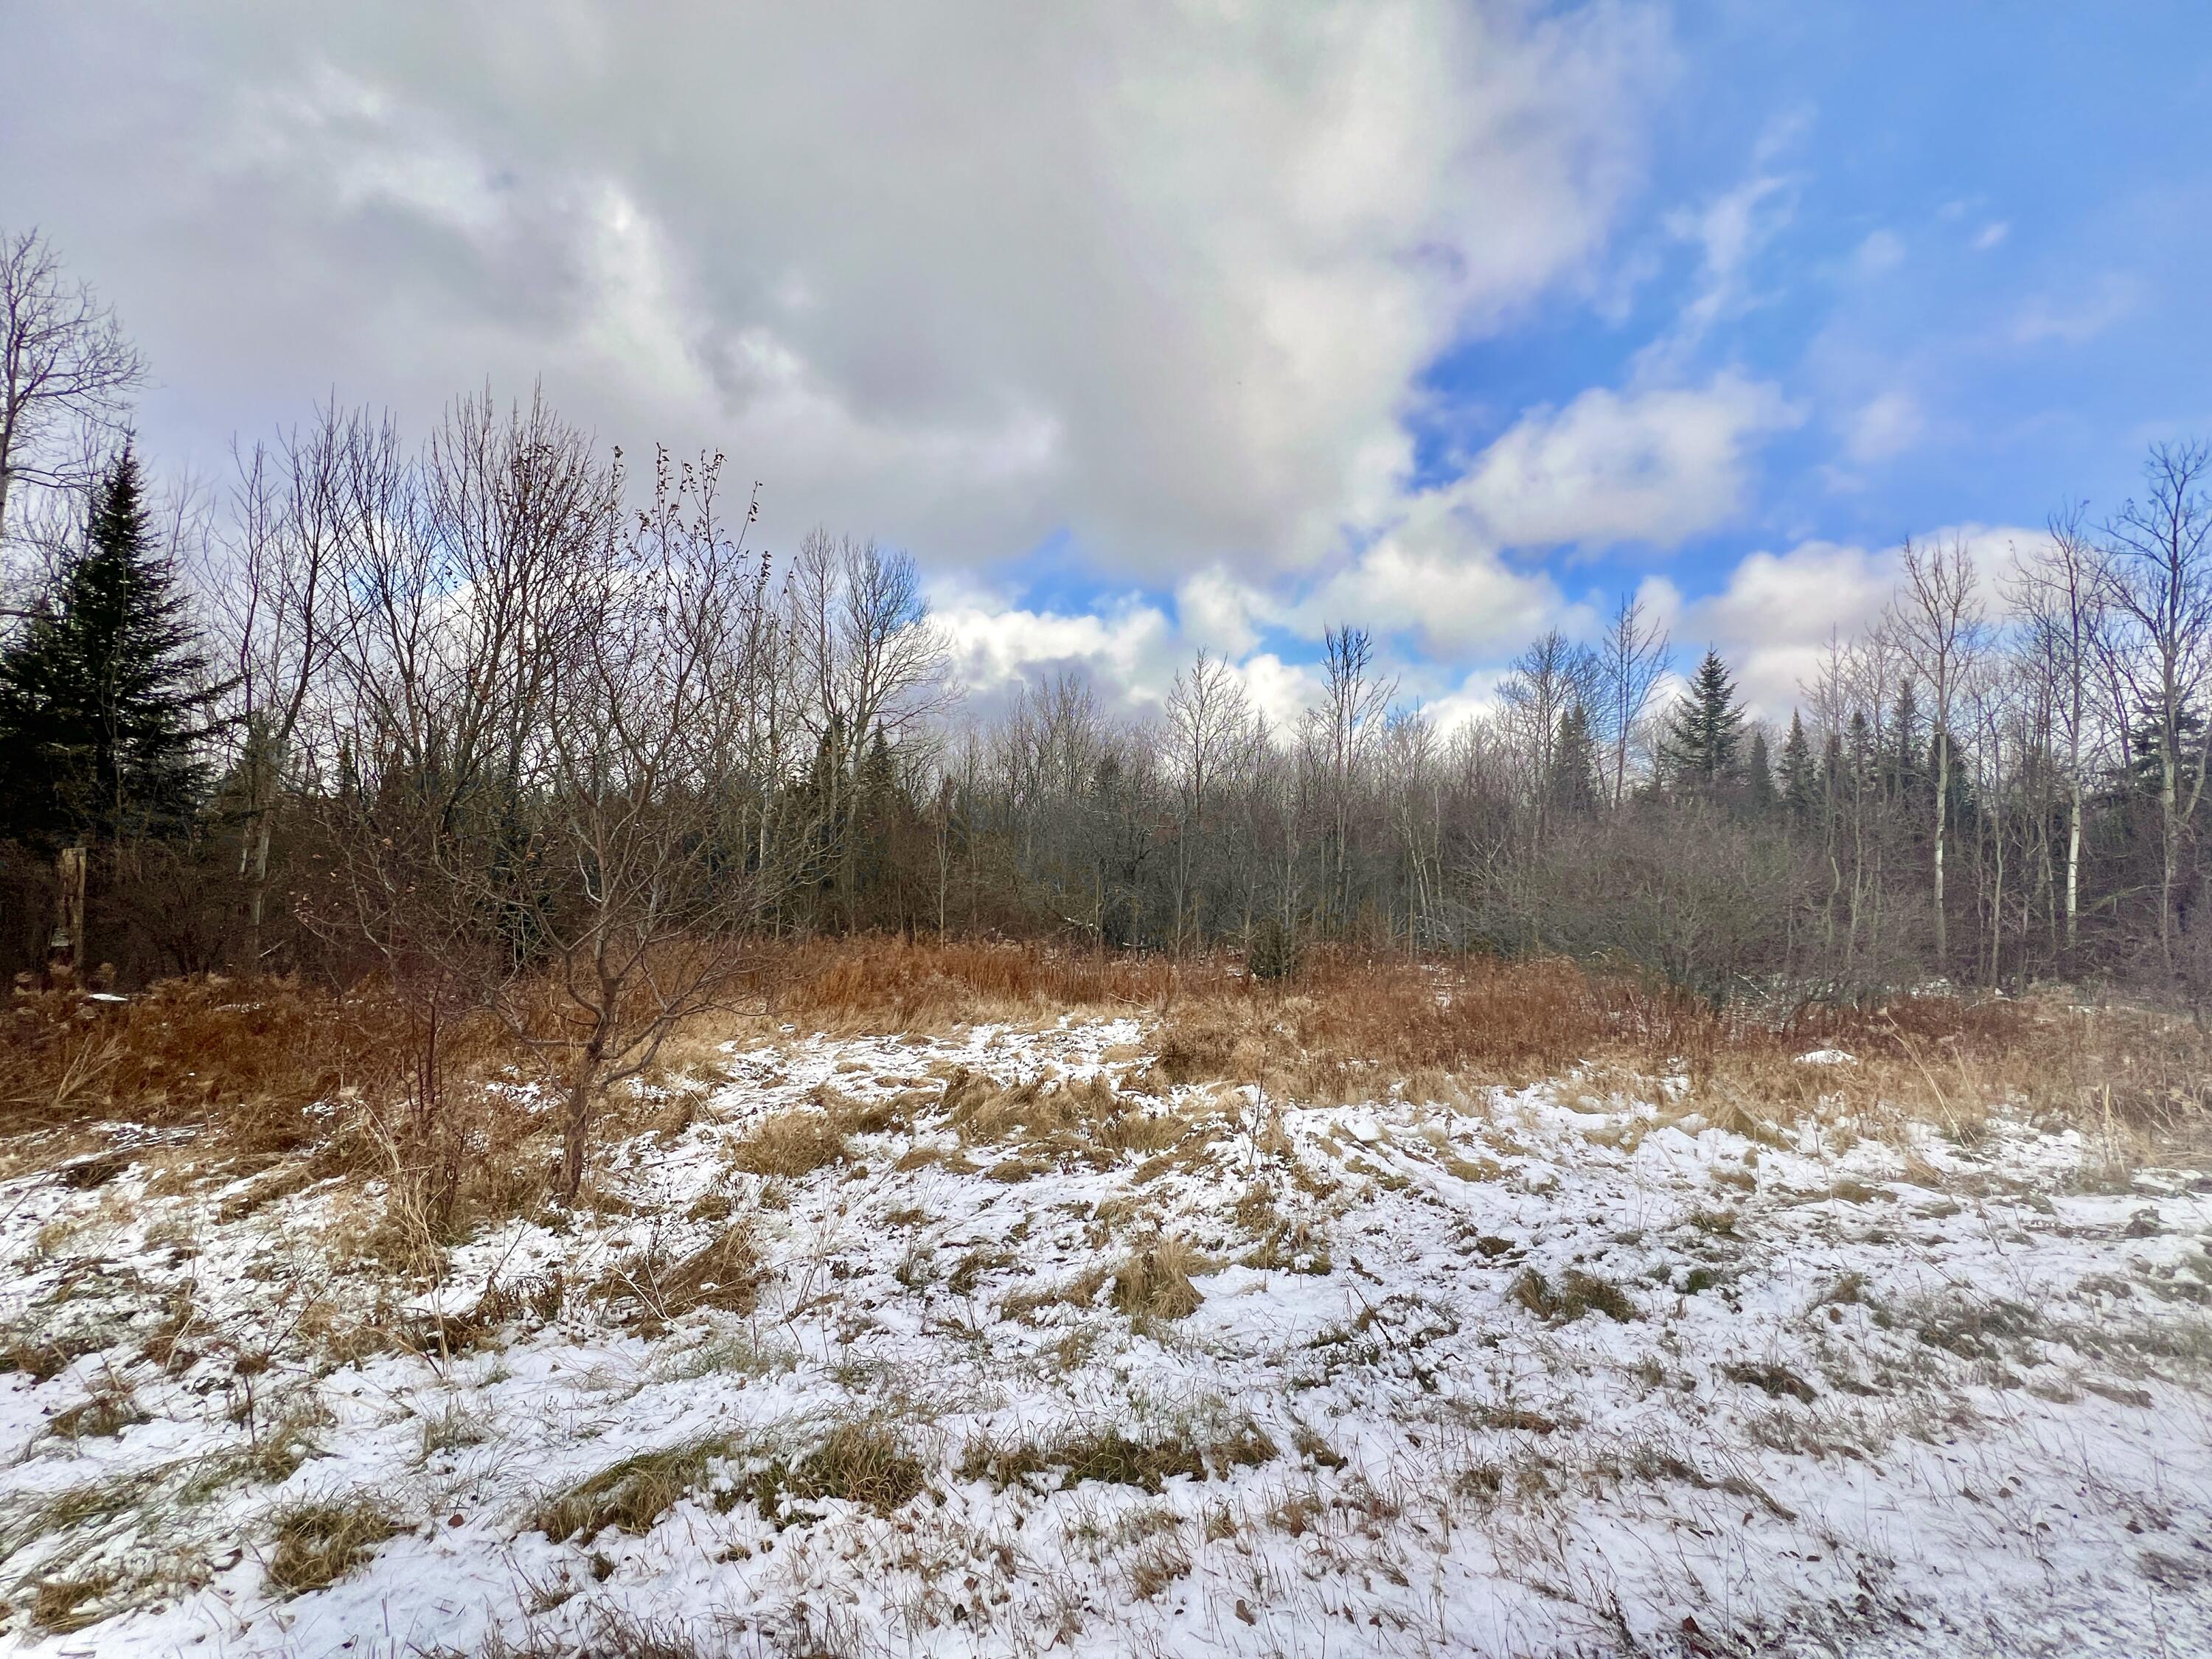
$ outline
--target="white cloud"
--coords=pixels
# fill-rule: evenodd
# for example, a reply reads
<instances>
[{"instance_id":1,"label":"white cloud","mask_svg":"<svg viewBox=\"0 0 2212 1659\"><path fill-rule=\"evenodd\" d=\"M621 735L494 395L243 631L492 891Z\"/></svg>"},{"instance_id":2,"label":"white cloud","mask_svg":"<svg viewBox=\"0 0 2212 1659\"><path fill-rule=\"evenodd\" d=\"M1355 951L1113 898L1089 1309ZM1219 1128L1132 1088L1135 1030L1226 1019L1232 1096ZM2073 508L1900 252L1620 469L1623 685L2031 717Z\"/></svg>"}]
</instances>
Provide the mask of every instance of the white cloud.
<instances>
[{"instance_id":1,"label":"white cloud","mask_svg":"<svg viewBox=\"0 0 2212 1659\"><path fill-rule=\"evenodd\" d=\"M1992 221L1983 227L1973 237L1971 245L1976 252L1987 252L1994 249L2006 239L2010 228L2009 224L2002 221Z\"/></svg>"},{"instance_id":2,"label":"white cloud","mask_svg":"<svg viewBox=\"0 0 2212 1659\"><path fill-rule=\"evenodd\" d=\"M1258 625L1278 619L1278 610L1260 590L1218 566L1203 570L1186 580L1176 591L1176 608L1182 634L1194 647L1203 647L1232 658L1243 657L1258 644Z\"/></svg>"},{"instance_id":3,"label":"white cloud","mask_svg":"<svg viewBox=\"0 0 2212 1659\"><path fill-rule=\"evenodd\" d=\"M1153 706L1164 698L1183 653L1170 619L1157 606L1133 597L1081 615L1036 611L1013 605L985 590L969 589L936 595L932 611L951 647L955 680L984 712L1002 702L1015 687L1067 670L1086 673L1103 696L1134 710Z\"/></svg>"},{"instance_id":4,"label":"white cloud","mask_svg":"<svg viewBox=\"0 0 2212 1659\"><path fill-rule=\"evenodd\" d=\"M1741 508L1748 453L1759 438L1796 425L1802 417L1773 386L1723 373L1702 388L1654 388L1624 394L1601 388L1585 392L1559 411L1534 410L1485 451L1453 492L1455 499L1501 546L1534 547L1632 540L1667 548L1731 520Z\"/></svg>"},{"instance_id":5,"label":"white cloud","mask_svg":"<svg viewBox=\"0 0 2212 1659\"><path fill-rule=\"evenodd\" d=\"M1449 515L1425 502L1410 520L1369 550L1356 562L1318 586L1286 612L1287 620L1307 637L1316 637L1329 625L1346 623L1382 633L1410 635L1431 654L1462 659L1507 648L1546 626L1559 606L1558 591L1547 575L1516 571L1452 522Z\"/></svg>"},{"instance_id":6,"label":"white cloud","mask_svg":"<svg viewBox=\"0 0 2212 1659\"><path fill-rule=\"evenodd\" d=\"M1675 239L1697 243L1701 252L1698 289L1669 329L1636 354L1635 377L1640 380L1665 381L1680 378L1694 352L1717 325L1741 313L1750 302L1750 267L1757 253L1790 222L1796 209L1796 187L1791 178L1761 173L1715 198L1697 212L1679 211L1668 216L1666 228ZM1787 146L1787 136L1775 148Z\"/></svg>"},{"instance_id":7,"label":"white cloud","mask_svg":"<svg viewBox=\"0 0 2212 1659\"><path fill-rule=\"evenodd\" d=\"M1900 453L1922 436L1926 428L1925 417L1917 400L1909 392L1893 391L1879 394L1852 414L1846 429L1846 448L1853 461L1869 465Z\"/></svg>"},{"instance_id":8,"label":"white cloud","mask_svg":"<svg viewBox=\"0 0 2212 1659\"><path fill-rule=\"evenodd\" d=\"M350 6L326 0L250 15L205 0L57 12L12 78L11 179L36 180L24 203L117 299L179 398L146 412L207 448L327 392L392 401L416 422L489 373L505 391L543 375L555 403L611 440L725 446L737 471L765 482L766 538L781 545L816 519L905 544L939 564L1003 560L1062 532L1109 566L1153 579L1219 561L1250 573L1310 568L1392 514L1411 462L1403 420L1419 374L1451 343L1494 331L1557 283L1584 282L1642 159L1644 112L1669 56L1661 9L1636 3L1554 9L1510 0L1014 9L974 1L853 17L840 9L744 3L634 12L604 3Z\"/></svg>"},{"instance_id":9,"label":"white cloud","mask_svg":"<svg viewBox=\"0 0 2212 1659\"><path fill-rule=\"evenodd\" d=\"M1858 245L1853 255L1853 266L1862 277L1879 276L1894 270L1904 262L1905 256L1905 244L1896 234L1886 228L1876 228Z\"/></svg>"},{"instance_id":10,"label":"white cloud","mask_svg":"<svg viewBox=\"0 0 2212 1659\"><path fill-rule=\"evenodd\" d=\"M2011 331L2014 342L2024 346L2054 342L2067 344L2083 344L2128 315L2137 301L2137 285L2119 273L2106 272L2086 291L2062 299L2045 295L2031 300L2017 313Z\"/></svg>"},{"instance_id":11,"label":"white cloud","mask_svg":"<svg viewBox=\"0 0 2212 1659\"><path fill-rule=\"evenodd\" d=\"M1782 721L1802 702L1802 686L1816 677L1833 636L1848 642L1863 635L1878 621L1897 592L1902 567L1899 547L1879 549L1814 539L1779 552L1755 551L1737 562L1720 592L1683 605L1669 592L1646 591L1660 614L1669 617L1680 654L1692 658L1714 645L1729 662L1751 708L1762 717ZM2024 554L2045 539L2045 532L2016 526L1969 525L1937 527L1918 539L1929 543L1963 542L1983 581L1984 599L1994 604L1996 580L2008 569L2015 550Z\"/></svg>"}]
</instances>

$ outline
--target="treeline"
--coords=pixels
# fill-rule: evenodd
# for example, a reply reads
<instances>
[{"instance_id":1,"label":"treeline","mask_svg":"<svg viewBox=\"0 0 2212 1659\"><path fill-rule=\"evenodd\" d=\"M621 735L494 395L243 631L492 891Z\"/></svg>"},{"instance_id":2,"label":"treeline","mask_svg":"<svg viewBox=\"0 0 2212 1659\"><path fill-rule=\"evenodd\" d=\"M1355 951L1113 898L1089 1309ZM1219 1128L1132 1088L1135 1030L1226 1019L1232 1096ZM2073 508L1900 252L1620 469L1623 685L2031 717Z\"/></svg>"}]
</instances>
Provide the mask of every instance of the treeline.
<instances>
[{"instance_id":1,"label":"treeline","mask_svg":"<svg viewBox=\"0 0 2212 1659\"><path fill-rule=\"evenodd\" d=\"M87 915L63 946L133 982L179 970L301 970L346 982L374 972L436 1009L491 1006L588 1091L647 1060L668 1020L725 992L750 939L866 928L1060 935L1101 946L1187 952L1231 944L1264 973L1291 972L1306 942L1347 939L1390 951L1562 951L1640 966L1702 991L1864 995L1936 978L1991 986L2101 979L2197 1005L2212 985L2202 846L2212 600L2204 449L2155 448L2146 495L2094 527L2079 510L1992 571L1958 541L1905 550L1899 592L1879 629L1835 646L1785 727L1747 717L1725 661L1709 653L1675 693L1670 641L1632 599L1589 644L1548 634L1514 660L1493 713L1445 728L1404 701L1356 624L1328 630L1319 706L1286 726L1263 718L1231 665L1200 653L1154 715L1126 717L1073 675L1030 685L995 719L967 718L910 561L818 532L784 559L751 544L754 502L724 492L720 457L656 460L641 478L546 408L464 397L416 444L382 415L337 409L243 453L222 498L157 504L122 430L135 364L100 307L15 240L1 249L8 306L57 305L123 369L100 397L34 412L0 463L16 588L0 652L0 945L15 971L46 963L70 907L60 855L85 848Z\"/></svg>"}]
</instances>

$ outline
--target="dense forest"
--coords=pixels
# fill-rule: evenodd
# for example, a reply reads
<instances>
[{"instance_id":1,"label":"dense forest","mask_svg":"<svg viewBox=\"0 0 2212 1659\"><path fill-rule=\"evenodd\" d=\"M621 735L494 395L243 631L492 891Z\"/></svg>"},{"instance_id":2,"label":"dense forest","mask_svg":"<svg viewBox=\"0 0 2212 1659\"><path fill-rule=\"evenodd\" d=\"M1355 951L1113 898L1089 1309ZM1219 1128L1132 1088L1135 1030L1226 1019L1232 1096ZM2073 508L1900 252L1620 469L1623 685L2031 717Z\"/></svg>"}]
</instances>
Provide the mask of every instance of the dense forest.
<instances>
[{"instance_id":1,"label":"dense forest","mask_svg":"<svg viewBox=\"0 0 2212 1659\"><path fill-rule=\"evenodd\" d=\"M532 400L461 396L430 432L410 438L390 415L331 405L295 428L240 444L234 477L191 492L164 488L129 437L130 393L144 370L108 313L30 236L0 246L7 338L0 493L9 584L0 637L0 945L10 971L37 969L56 948L64 851L84 848L87 916L66 948L126 985L181 971L296 971L341 982L380 972L460 999L565 994L600 1012L643 994L665 1011L715 994L747 939L860 929L1048 935L1120 950L1245 950L1255 972L1287 975L1317 940L1399 951L1559 952L1626 963L1709 994L1876 995L1904 984L2097 981L2197 1006L2212 989L2203 834L2212 650L2212 453L2190 442L2154 447L2142 496L2100 516L2070 507L1996 571L1955 539L1904 547L1895 599L1878 629L1836 643L1786 724L1753 720L1718 654L1690 662L1633 598L1589 641L1550 632L1514 659L1492 713L1446 727L1404 697L1356 617L1327 632L1322 702L1289 726L1256 712L1232 664L1200 652L1152 714L1073 673L1042 679L987 719L964 708L914 563L874 544L816 532L787 553L757 545L755 498L727 488L721 456L631 464Z\"/></svg>"}]
</instances>

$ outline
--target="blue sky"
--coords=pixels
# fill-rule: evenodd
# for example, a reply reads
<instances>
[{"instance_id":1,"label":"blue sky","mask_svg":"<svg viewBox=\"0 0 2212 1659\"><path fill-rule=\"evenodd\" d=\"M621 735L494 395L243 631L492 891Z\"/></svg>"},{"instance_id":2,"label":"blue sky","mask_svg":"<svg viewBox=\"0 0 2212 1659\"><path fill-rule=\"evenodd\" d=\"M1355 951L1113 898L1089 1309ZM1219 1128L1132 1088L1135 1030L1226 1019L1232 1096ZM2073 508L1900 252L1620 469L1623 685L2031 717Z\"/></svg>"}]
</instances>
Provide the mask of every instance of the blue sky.
<instances>
[{"instance_id":1,"label":"blue sky","mask_svg":"<svg viewBox=\"0 0 2212 1659\"><path fill-rule=\"evenodd\" d=\"M161 375L140 417L149 450L219 480L231 435L259 436L325 395L390 404L418 431L457 391L532 381L610 441L720 446L762 483L772 545L818 522L913 549L985 704L1024 678L1073 666L1139 708L1199 645L1226 652L1278 714L1308 695L1320 629L1348 619L1382 633L1408 691L1448 714L1480 706L1500 662L1540 627L1586 630L1613 595L1640 588L1690 651L1719 643L1765 712L1782 714L1822 640L1878 612L1899 537L1962 527L1995 564L2069 495L2116 505L2152 438L2212 431L2212 338L2201 301L2212 229L2212 8L2186 4L1484 3L1066 9L668 6L640 16L597 3L251 7L148 3L12 10L4 29L21 94L0 109L0 223L39 223L122 310Z\"/></svg>"}]
</instances>

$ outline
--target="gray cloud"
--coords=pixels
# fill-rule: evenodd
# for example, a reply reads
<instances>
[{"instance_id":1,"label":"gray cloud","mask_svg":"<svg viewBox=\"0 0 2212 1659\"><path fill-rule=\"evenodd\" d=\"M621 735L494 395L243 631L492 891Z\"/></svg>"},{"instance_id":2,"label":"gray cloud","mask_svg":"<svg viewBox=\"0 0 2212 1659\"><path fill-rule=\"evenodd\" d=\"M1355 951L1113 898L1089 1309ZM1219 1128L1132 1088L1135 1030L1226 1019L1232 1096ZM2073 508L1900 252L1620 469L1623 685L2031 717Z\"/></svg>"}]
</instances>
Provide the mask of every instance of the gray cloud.
<instances>
[{"instance_id":1,"label":"gray cloud","mask_svg":"<svg viewBox=\"0 0 2212 1659\"><path fill-rule=\"evenodd\" d=\"M1640 161L1639 112L1668 51L1654 13L1624 4L1557 13L1520 2L1253 8L755 5L145 3L20 11L7 26L14 94L0 112L6 222L39 222L119 305L167 383L145 408L149 440L211 459L233 428L257 432L325 393L393 403L416 423L483 376L517 390L541 374L558 404L611 440L724 445L737 471L763 479L772 541L818 518L912 545L940 568L991 562L1066 530L1103 565L1154 580L1218 561L1255 576L1310 568L1401 507L1410 453L1401 421L1419 370L1454 340L1497 329L1548 287L1583 277Z\"/></svg>"}]
</instances>

